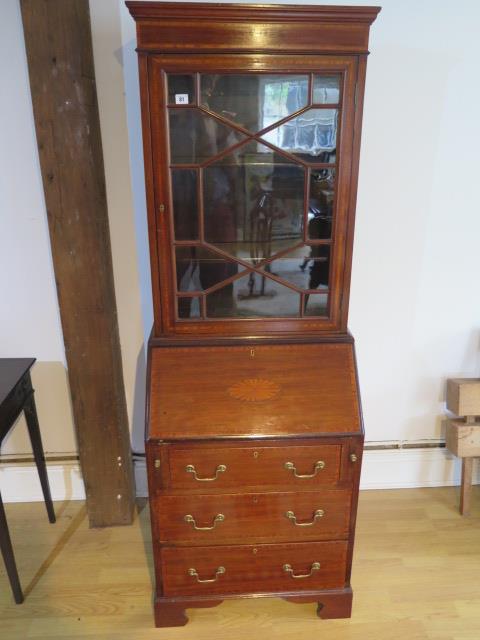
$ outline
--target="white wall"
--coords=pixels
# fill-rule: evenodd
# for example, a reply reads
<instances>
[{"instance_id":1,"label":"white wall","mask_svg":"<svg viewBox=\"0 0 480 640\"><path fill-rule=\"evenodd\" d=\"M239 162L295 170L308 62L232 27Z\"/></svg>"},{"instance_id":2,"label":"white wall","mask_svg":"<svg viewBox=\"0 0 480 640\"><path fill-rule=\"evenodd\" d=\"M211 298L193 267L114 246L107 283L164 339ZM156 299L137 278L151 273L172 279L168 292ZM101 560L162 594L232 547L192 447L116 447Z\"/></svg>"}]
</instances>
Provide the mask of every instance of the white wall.
<instances>
[{"instance_id":1,"label":"white wall","mask_svg":"<svg viewBox=\"0 0 480 640\"><path fill-rule=\"evenodd\" d=\"M67 457L77 452L68 387L64 349L50 248L46 212L38 157L20 10L18 0L3 0L0 27L0 75L2 79L2 99L0 103L0 291L2 298L0 318L0 357L33 356L38 359L32 373L45 451ZM119 2L115 0L102 0L91 5L92 32L102 136L115 284L127 406L134 450L142 450L144 426L145 366L144 334L137 262L135 220L133 211L124 95ZM31 452L25 426L21 423L11 433L2 446L2 460L14 459Z\"/></svg>"},{"instance_id":2,"label":"white wall","mask_svg":"<svg viewBox=\"0 0 480 640\"><path fill-rule=\"evenodd\" d=\"M480 234L480 213L476 186L480 135L478 67L478 26L480 22L480 5L475 1L461 0L453 4L436 0L404 1L387 0L372 30L367 86L357 214L357 230L354 255L350 325L356 337L368 440L433 438L440 437L445 377L480 374L479 340L480 313L478 249Z\"/></svg>"}]
</instances>

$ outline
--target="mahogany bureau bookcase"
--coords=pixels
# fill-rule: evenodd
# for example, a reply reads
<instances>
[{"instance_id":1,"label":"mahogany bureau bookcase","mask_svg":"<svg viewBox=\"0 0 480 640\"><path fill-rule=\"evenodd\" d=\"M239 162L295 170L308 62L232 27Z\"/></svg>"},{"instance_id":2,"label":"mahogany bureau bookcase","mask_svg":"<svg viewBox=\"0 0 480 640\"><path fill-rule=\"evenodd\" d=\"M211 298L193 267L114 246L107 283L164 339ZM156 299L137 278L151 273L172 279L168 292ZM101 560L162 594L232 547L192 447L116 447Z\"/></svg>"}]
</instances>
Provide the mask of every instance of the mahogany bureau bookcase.
<instances>
[{"instance_id":1,"label":"mahogany bureau bookcase","mask_svg":"<svg viewBox=\"0 0 480 640\"><path fill-rule=\"evenodd\" d=\"M146 447L156 581L155 616L157 626L175 626L187 623L186 608L215 606L227 598L276 596L295 602L317 602L320 618L350 617L352 600L350 579L363 440L363 430L353 339L347 329L347 321L362 110L369 30L380 8L368 7L126 2L137 27L146 186L155 326L149 343Z\"/></svg>"}]
</instances>

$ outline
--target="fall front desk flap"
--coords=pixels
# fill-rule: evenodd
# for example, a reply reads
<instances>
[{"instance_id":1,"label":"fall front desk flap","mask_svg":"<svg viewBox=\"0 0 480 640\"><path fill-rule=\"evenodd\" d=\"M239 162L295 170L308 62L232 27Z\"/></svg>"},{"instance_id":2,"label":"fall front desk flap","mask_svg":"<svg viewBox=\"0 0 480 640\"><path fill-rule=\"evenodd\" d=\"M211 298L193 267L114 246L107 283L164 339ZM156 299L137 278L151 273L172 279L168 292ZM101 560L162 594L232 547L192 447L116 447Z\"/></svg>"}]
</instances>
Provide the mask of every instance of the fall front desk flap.
<instances>
[{"instance_id":1,"label":"fall front desk flap","mask_svg":"<svg viewBox=\"0 0 480 640\"><path fill-rule=\"evenodd\" d=\"M149 404L149 438L167 440L216 437L269 437L295 435L336 434L357 434L362 432L353 345L349 343L325 344L207 347L160 347L151 349L151 382Z\"/></svg>"}]
</instances>

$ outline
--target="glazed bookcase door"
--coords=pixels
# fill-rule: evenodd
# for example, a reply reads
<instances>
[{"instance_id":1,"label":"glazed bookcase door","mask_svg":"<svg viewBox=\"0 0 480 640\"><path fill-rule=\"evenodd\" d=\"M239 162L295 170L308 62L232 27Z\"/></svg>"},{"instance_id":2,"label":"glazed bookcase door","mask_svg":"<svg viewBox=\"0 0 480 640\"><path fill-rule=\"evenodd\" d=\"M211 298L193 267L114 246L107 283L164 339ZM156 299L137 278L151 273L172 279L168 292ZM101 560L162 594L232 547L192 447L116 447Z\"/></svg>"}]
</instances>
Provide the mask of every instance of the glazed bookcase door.
<instances>
[{"instance_id":1,"label":"glazed bookcase door","mask_svg":"<svg viewBox=\"0 0 480 640\"><path fill-rule=\"evenodd\" d=\"M339 330L346 314L348 278L353 218L349 213L357 65L355 57L294 56L287 59L280 56L171 56L154 57L149 61L150 99L149 103L155 188L156 228L159 282L161 313L163 333L192 334L258 335L296 331Z\"/></svg>"}]
</instances>

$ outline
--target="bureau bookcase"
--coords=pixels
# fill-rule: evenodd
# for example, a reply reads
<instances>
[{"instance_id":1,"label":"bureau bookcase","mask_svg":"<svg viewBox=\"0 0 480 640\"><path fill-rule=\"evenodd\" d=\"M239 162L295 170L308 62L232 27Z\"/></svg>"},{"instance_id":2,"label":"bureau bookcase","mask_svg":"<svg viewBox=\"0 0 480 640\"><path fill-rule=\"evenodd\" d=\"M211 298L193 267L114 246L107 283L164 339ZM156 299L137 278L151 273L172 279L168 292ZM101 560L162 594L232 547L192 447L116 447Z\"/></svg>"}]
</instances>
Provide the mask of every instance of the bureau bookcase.
<instances>
[{"instance_id":1,"label":"bureau bookcase","mask_svg":"<svg viewBox=\"0 0 480 640\"><path fill-rule=\"evenodd\" d=\"M379 10L373 7L126 2L136 21L154 315L154 326L149 343L146 448L156 582L155 617L157 626L185 625L187 608L214 606L229 598L280 597L295 602L316 602L320 618L350 617L352 602L350 579L363 440L363 428L353 340L347 329L348 306L363 98L369 29Z\"/></svg>"}]
</instances>

